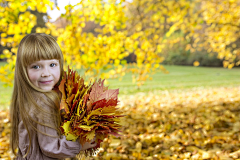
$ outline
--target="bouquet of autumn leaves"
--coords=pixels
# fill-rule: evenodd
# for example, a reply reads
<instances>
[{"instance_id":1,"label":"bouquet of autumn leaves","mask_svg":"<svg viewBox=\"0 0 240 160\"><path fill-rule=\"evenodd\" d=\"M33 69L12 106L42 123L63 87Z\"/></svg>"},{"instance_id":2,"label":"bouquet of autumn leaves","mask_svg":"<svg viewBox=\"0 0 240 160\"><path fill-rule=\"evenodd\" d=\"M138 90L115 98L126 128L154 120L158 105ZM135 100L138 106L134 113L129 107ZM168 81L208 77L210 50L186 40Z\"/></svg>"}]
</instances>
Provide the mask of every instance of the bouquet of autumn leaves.
<instances>
[{"instance_id":1,"label":"bouquet of autumn leaves","mask_svg":"<svg viewBox=\"0 0 240 160\"><path fill-rule=\"evenodd\" d=\"M70 69L67 70L69 71L65 73L61 82L59 86L59 90L61 93L61 101L60 106L61 120L61 124L60 128L63 134L65 135L67 140L75 141L79 139L82 145L86 142L90 142L95 136L97 144L95 148L86 151L84 152L91 155L100 148L100 144L109 134L117 137L121 135L119 134L121 126L119 123L120 121L119 117L123 116L116 106L117 106L119 89L110 89L104 86L104 80L99 79L92 84L84 85L84 79L79 76L77 72Z\"/></svg>"}]
</instances>

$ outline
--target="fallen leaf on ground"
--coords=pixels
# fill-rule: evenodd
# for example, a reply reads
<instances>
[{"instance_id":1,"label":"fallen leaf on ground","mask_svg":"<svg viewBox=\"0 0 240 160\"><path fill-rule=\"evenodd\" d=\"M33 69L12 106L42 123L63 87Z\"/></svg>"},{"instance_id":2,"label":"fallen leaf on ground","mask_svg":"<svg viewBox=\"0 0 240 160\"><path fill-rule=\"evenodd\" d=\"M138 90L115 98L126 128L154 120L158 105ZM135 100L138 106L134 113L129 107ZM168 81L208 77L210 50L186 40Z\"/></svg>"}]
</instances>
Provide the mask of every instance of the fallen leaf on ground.
<instances>
[{"instance_id":1,"label":"fallen leaf on ground","mask_svg":"<svg viewBox=\"0 0 240 160\"><path fill-rule=\"evenodd\" d=\"M113 136L105 138L97 155L87 159L102 159L106 160L115 159L134 159L147 159L151 160L166 159L191 159L195 160L202 159L227 159L231 160L240 158L240 109L240 87L228 88L224 88L206 89L202 89L179 93L174 93L163 92L158 94L150 93L147 94L141 93L131 96L124 96L120 97L120 102L119 107L126 116L119 122L124 126L122 129L124 136L117 138ZM10 155L5 143L9 143L9 121L6 120L7 111L0 111L0 158L4 158Z\"/></svg>"}]
</instances>

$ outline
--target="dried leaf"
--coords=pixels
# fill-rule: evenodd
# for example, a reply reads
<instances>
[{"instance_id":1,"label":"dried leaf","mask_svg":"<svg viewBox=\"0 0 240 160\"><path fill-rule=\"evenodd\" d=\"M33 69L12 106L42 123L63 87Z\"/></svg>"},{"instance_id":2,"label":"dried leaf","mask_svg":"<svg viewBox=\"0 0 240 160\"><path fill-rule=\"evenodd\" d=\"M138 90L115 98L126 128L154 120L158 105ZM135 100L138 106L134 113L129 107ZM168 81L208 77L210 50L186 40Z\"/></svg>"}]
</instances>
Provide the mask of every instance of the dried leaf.
<instances>
[{"instance_id":1,"label":"dried leaf","mask_svg":"<svg viewBox=\"0 0 240 160\"><path fill-rule=\"evenodd\" d=\"M70 141L74 141L74 143L77 139L79 137L73 134L69 133L68 133L66 137L66 140Z\"/></svg>"},{"instance_id":2,"label":"dried leaf","mask_svg":"<svg viewBox=\"0 0 240 160\"><path fill-rule=\"evenodd\" d=\"M92 87L92 91L91 91L89 99L90 99L90 103L92 104L97 101L104 99L106 100L113 99L113 100L117 99L117 97L119 93L119 89L113 89L107 90L103 83L104 83L104 80L101 81L101 78L100 80L95 82Z\"/></svg>"},{"instance_id":3,"label":"dried leaf","mask_svg":"<svg viewBox=\"0 0 240 160\"><path fill-rule=\"evenodd\" d=\"M88 139L86 140L90 140L94 139L95 135L95 130L92 130L91 132L87 134L86 138Z\"/></svg>"},{"instance_id":4,"label":"dried leaf","mask_svg":"<svg viewBox=\"0 0 240 160\"><path fill-rule=\"evenodd\" d=\"M65 72L63 79L60 84L59 90L62 94L61 105L60 103L61 117L62 120L61 125L61 129L66 136L67 140L71 140L75 141L79 137L82 145L86 142L91 141L96 135L97 146L93 149L95 150L100 147L100 143L102 142L102 138L106 137L110 134L117 136L119 136L118 132L120 132L121 125L119 123L119 117L123 116L116 106L118 102L118 96L119 90L108 90L108 87L103 86L104 80L96 81L93 85L89 84L88 86L84 85L84 80L79 76L77 72L70 69L69 68L67 73ZM92 150L87 150L86 152L92 153Z\"/></svg>"}]
</instances>

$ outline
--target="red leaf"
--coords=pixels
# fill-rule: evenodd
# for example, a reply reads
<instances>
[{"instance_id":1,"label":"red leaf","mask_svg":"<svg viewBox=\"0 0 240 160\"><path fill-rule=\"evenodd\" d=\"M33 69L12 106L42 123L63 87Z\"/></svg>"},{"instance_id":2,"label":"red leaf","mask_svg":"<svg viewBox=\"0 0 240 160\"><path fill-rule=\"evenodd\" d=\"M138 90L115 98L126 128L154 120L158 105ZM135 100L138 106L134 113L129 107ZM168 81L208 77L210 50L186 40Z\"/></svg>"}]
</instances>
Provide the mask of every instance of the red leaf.
<instances>
[{"instance_id":1,"label":"red leaf","mask_svg":"<svg viewBox=\"0 0 240 160\"><path fill-rule=\"evenodd\" d=\"M76 105L77 104L79 100L76 100L72 106L71 110L71 114L75 109Z\"/></svg>"},{"instance_id":2,"label":"red leaf","mask_svg":"<svg viewBox=\"0 0 240 160\"><path fill-rule=\"evenodd\" d=\"M70 133L78 137L80 142L82 145L90 139L95 135L96 137L97 146L94 148L96 149L100 147L100 144L103 140L106 137L110 134L117 136L119 136L118 132L121 126L119 123L120 121L118 117L123 116L116 106L117 106L118 100L119 89L113 89L109 90L108 87L104 87L104 80L99 80L94 83L87 86L84 85L84 79L79 76L77 72L72 70L68 68L68 73L64 72L64 76L59 86L59 90L61 93L61 102L60 106L61 114L61 126L67 121L71 121L69 132ZM63 129L60 127L61 131Z\"/></svg>"},{"instance_id":3,"label":"red leaf","mask_svg":"<svg viewBox=\"0 0 240 160\"><path fill-rule=\"evenodd\" d=\"M121 135L116 132L111 132L108 134L114 135L112 136L119 137L123 135Z\"/></svg>"},{"instance_id":4,"label":"red leaf","mask_svg":"<svg viewBox=\"0 0 240 160\"><path fill-rule=\"evenodd\" d=\"M67 101L68 105L70 105L70 107L75 96L75 94L72 94L70 98L69 96L66 101Z\"/></svg>"},{"instance_id":5,"label":"red leaf","mask_svg":"<svg viewBox=\"0 0 240 160\"><path fill-rule=\"evenodd\" d=\"M119 89L111 89L107 90L107 86L106 88L103 83L104 83L104 80L99 79L99 81L94 83L92 87L92 89L90 93L89 100L90 98L90 103L92 104L97 101L104 99L108 100L111 99L117 99L117 97L119 93Z\"/></svg>"},{"instance_id":6,"label":"red leaf","mask_svg":"<svg viewBox=\"0 0 240 160\"><path fill-rule=\"evenodd\" d=\"M67 114L69 114L69 110L68 106L66 102L66 97L65 88L65 84L66 80L64 79L63 78L59 86L59 92L60 90L62 97L61 95L60 110L62 110Z\"/></svg>"},{"instance_id":7,"label":"red leaf","mask_svg":"<svg viewBox=\"0 0 240 160\"><path fill-rule=\"evenodd\" d=\"M87 142L86 137L82 136L79 136L80 143L82 146Z\"/></svg>"},{"instance_id":8,"label":"red leaf","mask_svg":"<svg viewBox=\"0 0 240 160\"><path fill-rule=\"evenodd\" d=\"M109 99L108 101L105 99L101 99L103 100L100 100L96 102L95 102L91 105L93 105L93 110L100 108L102 108L110 106L116 106L118 101L117 99Z\"/></svg>"}]
</instances>

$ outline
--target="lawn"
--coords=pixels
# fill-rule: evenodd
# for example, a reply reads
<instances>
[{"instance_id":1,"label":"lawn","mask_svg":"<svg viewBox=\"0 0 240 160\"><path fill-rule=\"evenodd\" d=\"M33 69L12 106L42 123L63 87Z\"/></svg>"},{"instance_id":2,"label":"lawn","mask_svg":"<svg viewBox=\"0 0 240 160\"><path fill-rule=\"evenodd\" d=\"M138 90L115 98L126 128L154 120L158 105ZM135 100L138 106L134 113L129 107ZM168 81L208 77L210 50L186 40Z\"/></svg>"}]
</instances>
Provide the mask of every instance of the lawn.
<instances>
[{"instance_id":1,"label":"lawn","mask_svg":"<svg viewBox=\"0 0 240 160\"><path fill-rule=\"evenodd\" d=\"M181 66L164 66L169 72L169 74L165 74L161 72L159 72L153 76L153 80L147 82L139 89L134 85L132 83L131 74L126 74L121 81L114 80L110 79L108 80L110 88L120 88L120 94L133 94L137 92L155 92L157 93L163 91L179 91L179 92L190 89L190 90L194 89L209 88L221 87L225 86L232 87L240 85L240 68L234 68L230 70L225 68L217 68L203 67Z\"/></svg>"},{"instance_id":2,"label":"lawn","mask_svg":"<svg viewBox=\"0 0 240 160\"><path fill-rule=\"evenodd\" d=\"M118 79L108 79L108 84L110 88L120 88L120 96L125 95L134 94L138 92L142 92L146 93L153 92L157 94L167 91L170 92L174 91L181 92L187 90L199 89L206 88L213 88L226 86L227 87L231 87L240 86L240 68L234 68L230 70L229 69L221 68L198 67L186 66L164 66L169 72L169 74L165 74L161 72L156 73L151 81L147 81L139 90L136 85L137 84L133 84L131 79L132 75L129 73L124 76L120 82ZM12 91L12 87L3 87L3 83L0 81L0 108L6 108L9 104L10 99ZM0 63L0 66L4 64Z\"/></svg>"},{"instance_id":3,"label":"lawn","mask_svg":"<svg viewBox=\"0 0 240 160\"><path fill-rule=\"evenodd\" d=\"M9 106L10 102L10 100L12 92L12 87L4 87L3 84L4 86L3 82L0 81L0 109L3 108L5 108ZM0 67L4 65L6 63L0 62Z\"/></svg>"}]
</instances>

